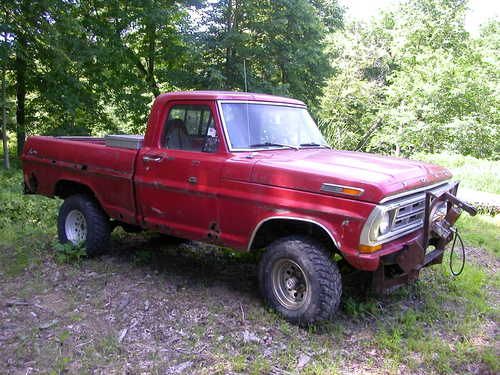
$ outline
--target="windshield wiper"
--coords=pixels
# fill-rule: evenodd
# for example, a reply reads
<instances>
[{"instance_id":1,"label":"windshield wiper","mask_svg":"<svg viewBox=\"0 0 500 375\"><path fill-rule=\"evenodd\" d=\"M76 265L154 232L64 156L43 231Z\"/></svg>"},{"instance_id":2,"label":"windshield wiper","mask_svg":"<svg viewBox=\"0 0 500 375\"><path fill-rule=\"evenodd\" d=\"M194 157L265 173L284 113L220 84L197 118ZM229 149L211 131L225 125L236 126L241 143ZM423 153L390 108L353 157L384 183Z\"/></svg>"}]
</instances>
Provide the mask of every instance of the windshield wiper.
<instances>
[{"instance_id":1,"label":"windshield wiper","mask_svg":"<svg viewBox=\"0 0 500 375\"><path fill-rule=\"evenodd\" d=\"M329 145L316 143L314 142L310 142L308 143L302 143L298 146L301 147L322 147L330 149L332 148Z\"/></svg>"},{"instance_id":2,"label":"windshield wiper","mask_svg":"<svg viewBox=\"0 0 500 375\"><path fill-rule=\"evenodd\" d=\"M250 145L250 148L263 147L265 147L270 146L270 147L274 146L288 148L294 149L298 151L299 149L299 147L297 146L285 144L270 142L265 142L263 143L259 143Z\"/></svg>"}]
</instances>

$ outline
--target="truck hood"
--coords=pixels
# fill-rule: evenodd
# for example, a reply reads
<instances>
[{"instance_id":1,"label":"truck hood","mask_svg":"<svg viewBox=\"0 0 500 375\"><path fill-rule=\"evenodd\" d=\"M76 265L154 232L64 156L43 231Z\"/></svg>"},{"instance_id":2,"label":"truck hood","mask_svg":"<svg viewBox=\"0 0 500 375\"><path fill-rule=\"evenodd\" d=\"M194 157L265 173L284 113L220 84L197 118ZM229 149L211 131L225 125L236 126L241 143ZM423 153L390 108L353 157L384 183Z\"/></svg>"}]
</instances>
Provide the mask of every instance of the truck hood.
<instances>
[{"instance_id":1,"label":"truck hood","mask_svg":"<svg viewBox=\"0 0 500 375\"><path fill-rule=\"evenodd\" d=\"M335 194L321 192L321 185L325 183L361 188L365 191L359 196L349 198L376 203L388 196L430 185L449 179L452 175L448 170L442 167L421 162L398 158L365 153L324 149L303 149L299 151L285 150L260 152L252 171L250 178L250 182L285 188L325 194Z\"/></svg>"}]
</instances>

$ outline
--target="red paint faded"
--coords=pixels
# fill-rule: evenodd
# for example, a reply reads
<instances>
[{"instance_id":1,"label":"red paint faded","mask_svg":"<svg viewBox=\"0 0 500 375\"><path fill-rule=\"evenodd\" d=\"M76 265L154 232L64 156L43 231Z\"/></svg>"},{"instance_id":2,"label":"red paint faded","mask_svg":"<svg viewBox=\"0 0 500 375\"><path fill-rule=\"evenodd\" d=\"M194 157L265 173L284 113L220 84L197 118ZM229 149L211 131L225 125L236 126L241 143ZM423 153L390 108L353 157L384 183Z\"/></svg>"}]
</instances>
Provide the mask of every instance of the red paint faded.
<instances>
[{"instance_id":1,"label":"red paint faded","mask_svg":"<svg viewBox=\"0 0 500 375\"><path fill-rule=\"evenodd\" d=\"M364 153L320 149L280 150L252 152L229 152L217 104L218 99L268 102L304 106L302 102L291 99L259 94L207 91L170 93L159 96L153 104L142 149L134 150L107 147L102 139L61 138L34 136L27 140L22 156L25 182L30 190L51 197L56 195L57 184L63 181L78 183L92 191L104 210L112 219L194 240L211 241L240 250L247 250L260 223L273 218L293 218L314 222L328 232L335 242L340 252L355 268L372 271L378 268L380 256L400 250L419 235L419 230L384 245L381 250L372 254L361 254L358 249L362 227L376 204L386 197L449 179L451 174L444 168L419 162ZM170 108L175 104L208 104L214 115L217 132L221 141L216 153L165 149L161 145L164 124ZM351 186L363 189L364 193L357 198L319 191L323 183ZM145 156L162 158L161 162L144 161ZM33 187L33 177L38 183Z\"/></svg>"}]
</instances>

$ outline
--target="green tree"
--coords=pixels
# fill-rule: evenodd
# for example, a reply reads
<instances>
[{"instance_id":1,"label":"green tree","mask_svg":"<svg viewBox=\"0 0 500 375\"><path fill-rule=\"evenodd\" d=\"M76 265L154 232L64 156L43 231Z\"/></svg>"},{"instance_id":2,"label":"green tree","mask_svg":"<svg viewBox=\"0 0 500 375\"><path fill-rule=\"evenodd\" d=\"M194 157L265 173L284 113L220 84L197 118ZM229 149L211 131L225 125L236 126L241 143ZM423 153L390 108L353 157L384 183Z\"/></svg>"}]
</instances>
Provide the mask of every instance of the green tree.
<instances>
[{"instance_id":1,"label":"green tree","mask_svg":"<svg viewBox=\"0 0 500 375\"><path fill-rule=\"evenodd\" d=\"M172 1L107 1L69 2L50 0L35 3L19 0L2 5L7 18L6 26L11 40L12 57L8 67L15 73L12 84L16 91L16 130L18 142L18 151L21 152L26 132L44 134L95 134L119 131L140 131L144 128L149 104L160 92L177 88L186 74L178 74L187 60L185 45L181 36L188 15L185 5Z\"/></svg>"},{"instance_id":2,"label":"green tree","mask_svg":"<svg viewBox=\"0 0 500 375\"><path fill-rule=\"evenodd\" d=\"M199 50L200 54L196 62L203 66L198 86L213 88L244 90L244 65L247 70L248 87L250 91L267 92L293 96L314 104L329 70L326 56L323 49L324 38L326 30L338 27L342 22L342 13L336 2L330 1L280 0L276 1L260 0L256 1L238 0L222 0L215 3L209 3L200 14L200 25L194 36L194 43L202 46Z\"/></svg>"},{"instance_id":3,"label":"green tree","mask_svg":"<svg viewBox=\"0 0 500 375\"><path fill-rule=\"evenodd\" d=\"M416 151L433 152L445 149L481 157L495 157L498 153L498 58L493 57L495 49L495 26L490 26L490 31L475 41L464 29L464 18L466 2L458 0L413 0L402 4L395 10L386 13L368 25L355 25L330 37L329 48L334 51L332 64L338 68L326 85L321 107L322 124L327 134L337 136L342 128L348 136L341 139L340 146L346 148L359 148L381 152L408 155Z\"/></svg>"},{"instance_id":4,"label":"green tree","mask_svg":"<svg viewBox=\"0 0 500 375\"><path fill-rule=\"evenodd\" d=\"M73 2L68 4L57 1L33 2L15 1L4 5L2 10L6 16L5 28L9 36L9 44L13 57L8 63L9 68L14 72L14 78L12 84L15 88L16 110L16 133L18 154L22 151L26 132L44 133L58 127L64 127L69 133L87 132L93 123L90 119L98 123L100 108L98 104L99 96L92 92L85 74L85 61L86 45L82 43L81 32L77 21L76 6ZM83 114L87 115L84 121L80 121Z\"/></svg>"}]
</instances>

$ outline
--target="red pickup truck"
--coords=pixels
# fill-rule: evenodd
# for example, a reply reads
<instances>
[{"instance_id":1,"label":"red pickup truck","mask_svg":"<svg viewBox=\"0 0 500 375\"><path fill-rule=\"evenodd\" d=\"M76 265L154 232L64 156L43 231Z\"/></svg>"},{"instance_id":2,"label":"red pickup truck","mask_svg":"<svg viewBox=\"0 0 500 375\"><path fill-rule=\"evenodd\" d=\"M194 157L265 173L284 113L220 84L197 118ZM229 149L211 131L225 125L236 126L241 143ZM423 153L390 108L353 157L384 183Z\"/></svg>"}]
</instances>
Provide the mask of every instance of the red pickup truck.
<instances>
[{"instance_id":1,"label":"red pickup truck","mask_svg":"<svg viewBox=\"0 0 500 375\"><path fill-rule=\"evenodd\" d=\"M267 303L292 323L307 324L330 318L338 308L342 287L338 263L343 262L353 269L373 272L373 286L379 292L417 278L421 267L442 262L444 247L453 237L453 225L463 209L473 213L473 209L455 198L457 184L450 181L450 172L441 167L414 161L365 153L331 150L301 101L276 96L248 93L197 91L162 94L156 99L152 107L145 136L113 135L102 138L34 136L27 140L22 156L25 192L65 199L59 211L58 229L60 242L83 243L89 255L99 254L108 248L112 229L119 224L126 229L147 229L186 239L209 242L243 251L263 250L258 270L261 292Z\"/></svg>"}]
</instances>

